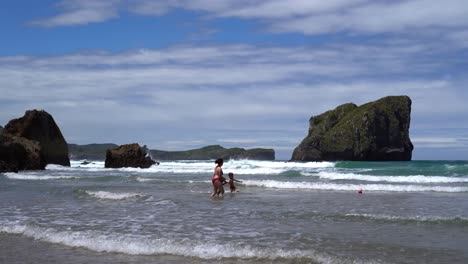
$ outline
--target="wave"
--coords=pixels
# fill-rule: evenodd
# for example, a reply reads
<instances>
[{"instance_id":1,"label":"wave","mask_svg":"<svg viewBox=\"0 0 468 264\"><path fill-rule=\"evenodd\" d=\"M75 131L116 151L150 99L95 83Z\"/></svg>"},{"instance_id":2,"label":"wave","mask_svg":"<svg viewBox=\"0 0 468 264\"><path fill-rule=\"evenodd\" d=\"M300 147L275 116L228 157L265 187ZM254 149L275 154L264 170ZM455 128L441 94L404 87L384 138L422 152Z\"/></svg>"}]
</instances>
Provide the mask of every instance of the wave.
<instances>
[{"instance_id":1,"label":"wave","mask_svg":"<svg viewBox=\"0 0 468 264\"><path fill-rule=\"evenodd\" d=\"M145 168L133 168L129 167L121 168L105 168L104 166L104 162L100 162L90 166L86 165L77 165L72 163L72 167L63 166L54 164L50 164L46 166L46 170L59 171L77 171L100 172L118 171L127 172L136 172L143 173L148 172L150 173L155 172L159 172L158 168L157 170L157 165L153 165L152 167L144 169Z\"/></svg>"},{"instance_id":2,"label":"wave","mask_svg":"<svg viewBox=\"0 0 468 264\"><path fill-rule=\"evenodd\" d=\"M452 217L430 216L400 216L380 214L346 214L345 217L350 218L359 219L357 220L365 219L389 222L402 222L415 223L438 224L453 224L468 225L468 217L458 216Z\"/></svg>"},{"instance_id":3,"label":"wave","mask_svg":"<svg viewBox=\"0 0 468 264\"><path fill-rule=\"evenodd\" d=\"M305 251L301 250L288 250L273 248L263 248L246 245L241 245L237 243L229 243L221 244L217 243L182 239L181 240L162 238L151 238L143 236L137 237L133 235L111 234L107 234L97 231L58 231L51 228L44 228L28 225L11 224L13 225L0 225L0 232L12 234L19 234L42 241L59 244L72 247L80 247L99 252L108 252L121 253L133 255L154 255L167 254L205 259L237 258L246 259L256 258L267 259L307 259L322 263L331 261L331 257L316 253L312 250Z\"/></svg>"},{"instance_id":4,"label":"wave","mask_svg":"<svg viewBox=\"0 0 468 264\"><path fill-rule=\"evenodd\" d=\"M323 172L323 171L315 174L306 173L302 175L311 176L317 176L322 179L339 180L355 180L375 182L384 182L407 183L459 183L468 182L468 177L453 177L431 176L418 175L410 176L379 176L365 175L350 173L345 173Z\"/></svg>"},{"instance_id":5,"label":"wave","mask_svg":"<svg viewBox=\"0 0 468 264\"><path fill-rule=\"evenodd\" d=\"M71 160L70 162L71 168L79 168L77 167L84 168L104 168L105 162L103 161L98 161L80 160ZM83 162L87 162L87 164L83 164Z\"/></svg>"},{"instance_id":6,"label":"wave","mask_svg":"<svg viewBox=\"0 0 468 264\"><path fill-rule=\"evenodd\" d=\"M206 160L208 161L163 161L158 165L154 165L147 169L135 168L117 168L119 169L104 168L104 162L94 162L83 166L80 161L71 161L71 167L65 167L58 165L48 165L46 169L55 170L75 170L98 171L102 171L115 170L127 172L152 173L158 172L161 173L192 173L208 174L213 172L215 165L213 161ZM329 162L291 162L269 161L241 160L229 160L224 163L223 170L228 171L232 171L238 174L244 174L248 175L257 174L270 174L275 175L290 171L313 171L333 167L335 163Z\"/></svg>"},{"instance_id":7,"label":"wave","mask_svg":"<svg viewBox=\"0 0 468 264\"><path fill-rule=\"evenodd\" d=\"M148 195L139 193L118 193L103 191L82 191L86 194L93 197L101 199L117 200L121 200L133 198L142 198L149 197Z\"/></svg>"},{"instance_id":8,"label":"wave","mask_svg":"<svg viewBox=\"0 0 468 264\"><path fill-rule=\"evenodd\" d=\"M468 192L468 187L431 186L411 185L374 184L345 184L323 183L301 182L288 182L269 180L262 180L258 181L252 180L244 180L242 184L248 186L254 186L270 188L285 189L305 189L318 190L341 191L355 191L359 190L368 191L377 191L400 192Z\"/></svg>"},{"instance_id":9,"label":"wave","mask_svg":"<svg viewBox=\"0 0 468 264\"><path fill-rule=\"evenodd\" d=\"M81 177L76 176L60 175L56 176L46 175L39 175L32 173L4 173L5 177L16 180L48 180L67 179L78 179Z\"/></svg>"}]
</instances>

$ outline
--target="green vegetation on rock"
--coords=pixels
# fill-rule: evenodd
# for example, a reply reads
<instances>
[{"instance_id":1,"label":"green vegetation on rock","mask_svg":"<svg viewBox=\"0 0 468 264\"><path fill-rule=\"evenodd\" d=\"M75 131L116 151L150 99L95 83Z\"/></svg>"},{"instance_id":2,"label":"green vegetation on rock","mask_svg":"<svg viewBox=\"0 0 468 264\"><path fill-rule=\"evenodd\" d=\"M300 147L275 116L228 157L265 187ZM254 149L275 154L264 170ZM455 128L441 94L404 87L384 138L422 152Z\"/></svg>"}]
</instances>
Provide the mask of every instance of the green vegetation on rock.
<instances>
[{"instance_id":1,"label":"green vegetation on rock","mask_svg":"<svg viewBox=\"0 0 468 264\"><path fill-rule=\"evenodd\" d=\"M376 101L365 104L359 107L353 104L345 104L310 119L309 134L294 151L292 160L307 161L336 160L365 160L369 161L402 160L411 160L413 146L409 138L411 103L410 97L405 96L389 96Z\"/></svg>"}]
</instances>

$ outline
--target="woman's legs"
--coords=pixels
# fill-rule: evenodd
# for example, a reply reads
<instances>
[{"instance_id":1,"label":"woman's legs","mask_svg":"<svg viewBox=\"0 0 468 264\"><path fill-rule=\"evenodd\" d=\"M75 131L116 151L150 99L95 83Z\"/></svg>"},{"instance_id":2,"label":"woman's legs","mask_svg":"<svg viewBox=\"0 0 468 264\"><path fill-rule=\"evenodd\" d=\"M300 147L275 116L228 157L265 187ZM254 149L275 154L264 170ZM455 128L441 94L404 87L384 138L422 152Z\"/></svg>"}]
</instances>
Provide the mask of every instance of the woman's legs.
<instances>
[{"instance_id":1,"label":"woman's legs","mask_svg":"<svg viewBox=\"0 0 468 264\"><path fill-rule=\"evenodd\" d=\"M211 197L214 197L217 193L217 188L216 183L212 183L213 187L213 191L212 192Z\"/></svg>"}]
</instances>

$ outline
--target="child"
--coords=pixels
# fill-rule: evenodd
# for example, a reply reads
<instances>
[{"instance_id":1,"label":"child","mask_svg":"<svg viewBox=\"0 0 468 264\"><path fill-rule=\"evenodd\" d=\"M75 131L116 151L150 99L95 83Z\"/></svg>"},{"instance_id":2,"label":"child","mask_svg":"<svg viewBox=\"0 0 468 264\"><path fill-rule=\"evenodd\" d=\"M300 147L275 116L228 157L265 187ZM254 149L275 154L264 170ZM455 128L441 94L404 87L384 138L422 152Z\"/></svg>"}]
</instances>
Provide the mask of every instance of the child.
<instances>
[{"instance_id":1,"label":"child","mask_svg":"<svg viewBox=\"0 0 468 264\"><path fill-rule=\"evenodd\" d=\"M231 193L234 192L239 192L238 190L236 191L236 188L234 185L234 182L242 182L242 181L235 179L234 178L234 174L230 172L228 175L229 177L229 184Z\"/></svg>"}]
</instances>

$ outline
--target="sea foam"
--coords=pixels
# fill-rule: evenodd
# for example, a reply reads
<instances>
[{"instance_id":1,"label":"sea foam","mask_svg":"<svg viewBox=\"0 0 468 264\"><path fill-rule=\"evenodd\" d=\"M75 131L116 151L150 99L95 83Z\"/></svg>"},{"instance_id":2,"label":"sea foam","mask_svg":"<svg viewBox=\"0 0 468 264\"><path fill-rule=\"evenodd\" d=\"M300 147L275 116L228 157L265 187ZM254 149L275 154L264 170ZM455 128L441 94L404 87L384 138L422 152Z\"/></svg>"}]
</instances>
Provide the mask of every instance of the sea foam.
<instances>
[{"instance_id":1,"label":"sea foam","mask_svg":"<svg viewBox=\"0 0 468 264\"><path fill-rule=\"evenodd\" d=\"M396 215L374 214L347 214L344 216L351 218L362 219L366 219L389 222L406 222L410 223L413 222L417 223L436 224L457 224L468 225L468 218L461 216L448 217L436 216L402 216Z\"/></svg>"},{"instance_id":2,"label":"sea foam","mask_svg":"<svg viewBox=\"0 0 468 264\"><path fill-rule=\"evenodd\" d=\"M120 200L134 198L141 198L149 196L144 194L138 193L118 193L103 191L83 191L88 195L96 198L103 199L116 200Z\"/></svg>"},{"instance_id":3,"label":"sea foam","mask_svg":"<svg viewBox=\"0 0 468 264\"><path fill-rule=\"evenodd\" d=\"M305 174L311 176L317 176L322 179L339 180L355 180L375 182L384 182L407 183L453 183L468 182L468 177L454 177L432 176L417 175L409 176L382 176L364 175L351 173L347 173L327 172L322 171L315 174Z\"/></svg>"},{"instance_id":4,"label":"sea foam","mask_svg":"<svg viewBox=\"0 0 468 264\"><path fill-rule=\"evenodd\" d=\"M138 168L119 168L115 169L111 168L104 168L104 162L93 162L82 166L81 161L71 161L71 167L65 167L58 165L48 165L46 169L53 170L68 170L103 171L115 170L126 172L151 173L159 172L160 173L174 173L201 174L212 173L215 165L213 161L185 161L163 161L158 165L154 165L149 168L144 169ZM238 174L253 175L264 174L277 175L291 170L300 171L315 171L336 166L335 163L329 162L291 162L269 161L241 160L229 160L224 163L223 170L228 171L233 171Z\"/></svg>"},{"instance_id":5,"label":"sea foam","mask_svg":"<svg viewBox=\"0 0 468 264\"><path fill-rule=\"evenodd\" d=\"M401 192L423 192L427 191L436 192L468 192L468 187L431 186L411 185L374 184L345 184L323 183L301 182L287 182L271 180L244 180L242 184L249 186L255 186L282 189L300 189L323 190L352 191L360 190L361 189L367 191L378 191Z\"/></svg>"},{"instance_id":6,"label":"sea foam","mask_svg":"<svg viewBox=\"0 0 468 264\"><path fill-rule=\"evenodd\" d=\"M59 175L52 176L50 175L38 175L34 173L4 173L5 176L10 179L19 180L48 180L67 179L76 179L81 178L77 176Z\"/></svg>"},{"instance_id":7,"label":"sea foam","mask_svg":"<svg viewBox=\"0 0 468 264\"><path fill-rule=\"evenodd\" d=\"M247 259L251 258L274 259L290 259L303 258L319 262L330 262L331 258L321 254L318 254L312 250L305 251L301 250L287 250L275 248L258 248L253 246L228 243L221 244L213 242L189 240L185 239L177 240L165 238L156 238L112 233L108 234L98 231L58 231L52 228L44 228L30 225L10 224L0 225L0 232L15 234L21 234L31 238L47 242L60 244L72 247L80 247L99 252L111 252L128 254L133 255L152 255L167 254L206 259L236 258Z\"/></svg>"}]
</instances>

